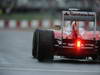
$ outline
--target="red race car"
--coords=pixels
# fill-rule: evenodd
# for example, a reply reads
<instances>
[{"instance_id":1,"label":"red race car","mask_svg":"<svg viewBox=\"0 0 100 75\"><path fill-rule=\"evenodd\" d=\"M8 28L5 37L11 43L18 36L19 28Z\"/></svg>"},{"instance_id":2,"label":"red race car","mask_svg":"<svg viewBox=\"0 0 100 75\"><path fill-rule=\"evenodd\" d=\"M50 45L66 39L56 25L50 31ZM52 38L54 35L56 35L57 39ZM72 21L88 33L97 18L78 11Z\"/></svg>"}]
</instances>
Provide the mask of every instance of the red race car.
<instances>
[{"instance_id":1,"label":"red race car","mask_svg":"<svg viewBox=\"0 0 100 75\"><path fill-rule=\"evenodd\" d=\"M61 29L59 30L50 29L46 30L40 29L36 29L34 33L33 40L33 44L32 53L33 57L38 59L40 61L49 60L53 59L55 55L59 56L63 56L67 58L76 58L74 59L79 58L79 59L81 58L92 57L93 60L100 59L100 32L96 30L96 12L85 11L75 10L69 10L67 11L62 11L62 20ZM93 23L92 24L91 23L89 28L89 26L89 22ZM70 22L66 24L67 21L69 21ZM82 21L85 24L81 24Z\"/></svg>"}]
</instances>

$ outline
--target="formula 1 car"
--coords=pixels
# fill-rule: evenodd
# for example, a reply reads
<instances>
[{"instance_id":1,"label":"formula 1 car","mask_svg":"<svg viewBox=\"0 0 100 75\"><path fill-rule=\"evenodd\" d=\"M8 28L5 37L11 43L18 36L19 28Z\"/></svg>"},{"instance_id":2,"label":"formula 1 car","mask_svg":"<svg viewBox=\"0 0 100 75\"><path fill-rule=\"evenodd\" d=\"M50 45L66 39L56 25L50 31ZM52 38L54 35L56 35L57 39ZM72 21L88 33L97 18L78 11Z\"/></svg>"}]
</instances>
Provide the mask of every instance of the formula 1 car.
<instances>
[{"instance_id":1,"label":"formula 1 car","mask_svg":"<svg viewBox=\"0 0 100 75\"><path fill-rule=\"evenodd\" d=\"M96 30L96 12L85 11L75 10L70 10L66 11L62 11L62 19L61 30L47 29L49 30L40 29L36 29L33 36L33 41L32 56L40 61L49 60L53 59L54 57L54 55L61 56L63 56L67 58L84 59L82 58L90 57L94 60L99 59L100 57L100 32ZM92 28L88 27L89 26L85 23L84 23L83 27L79 22L91 22L93 23L93 27ZM65 24L66 21L70 21L70 23L66 25Z\"/></svg>"}]
</instances>

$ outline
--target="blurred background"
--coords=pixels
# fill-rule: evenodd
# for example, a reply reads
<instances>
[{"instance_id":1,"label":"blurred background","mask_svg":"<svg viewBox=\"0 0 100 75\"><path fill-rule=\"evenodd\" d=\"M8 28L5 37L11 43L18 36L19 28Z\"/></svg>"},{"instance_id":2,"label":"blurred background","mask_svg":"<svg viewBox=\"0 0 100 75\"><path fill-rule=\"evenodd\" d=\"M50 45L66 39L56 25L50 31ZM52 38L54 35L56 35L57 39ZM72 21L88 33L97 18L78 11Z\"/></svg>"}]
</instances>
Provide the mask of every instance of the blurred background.
<instances>
[{"instance_id":1,"label":"blurred background","mask_svg":"<svg viewBox=\"0 0 100 75\"><path fill-rule=\"evenodd\" d=\"M22 27L27 28L27 23L28 25L28 27L32 28L36 27L36 25L37 23L40 27L42 24L42 22L44 26L47 27L50 25L48 24L52 25L59 24L60 26L61 22L60 24L61 16L61 12L62 10L66 10L70 8L77 8L83 10L91 10L96 11L97 15L97 24L99 27L100 23L100 0L0 0L0 27L3 28L11 27L13 28L20 27L22 23ZM16 25L17 23L17 27Z\"/></svg>"}]
</instances>

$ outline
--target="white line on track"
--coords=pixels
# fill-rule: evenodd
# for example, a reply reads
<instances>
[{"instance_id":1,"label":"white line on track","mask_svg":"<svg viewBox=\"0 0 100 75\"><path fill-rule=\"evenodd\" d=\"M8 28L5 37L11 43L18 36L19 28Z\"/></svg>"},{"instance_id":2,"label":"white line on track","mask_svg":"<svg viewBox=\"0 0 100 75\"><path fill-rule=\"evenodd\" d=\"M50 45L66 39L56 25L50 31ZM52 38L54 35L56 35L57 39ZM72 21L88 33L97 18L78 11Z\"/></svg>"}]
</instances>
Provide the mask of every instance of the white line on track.
<instances>
[{"instance_id":1,"label":"white line on track","mask_svg":"<svg viewBox=\"0 0 100 75\"><path fill-rule=\"evenodd\" d=\"M89 71L77 70L61 70L63 69L59 70L53 69L55 70L51 69L40 69L28 68L14 68L4 67L0 67L0 70L4 70L13 71L32 71L45 72L78 72L83 73L81 72L94 73L100 73L100 71Z\"/></svg>"}]
</instances>

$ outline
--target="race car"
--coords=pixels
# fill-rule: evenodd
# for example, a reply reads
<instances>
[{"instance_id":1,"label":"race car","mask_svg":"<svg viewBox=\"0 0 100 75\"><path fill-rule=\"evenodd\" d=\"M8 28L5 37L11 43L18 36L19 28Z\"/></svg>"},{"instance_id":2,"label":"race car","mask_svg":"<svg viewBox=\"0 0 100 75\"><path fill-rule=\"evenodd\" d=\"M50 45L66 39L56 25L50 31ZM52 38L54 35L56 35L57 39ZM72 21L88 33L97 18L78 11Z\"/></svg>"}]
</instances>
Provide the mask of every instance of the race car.
<instances>
[{"instance_id":1,"label":"race car","mask_svg":"<svg viewBox=\"0 0 100 75\"><path fill-rule=\"evenodd\" d=\"M90 11L71 10L66 10L68 11L62 11L62 21L61 28L60 30L48 29L47 30L43 29L36 29L33 36L33 40L32 55L35 58L39 60L37 61L53 60L53 59L55 55L58 56L62 56L64 57L74 59L72 58L78 59L82 59L87 57L91 57L94 60L100 59L100 32L96 30L96 12ZM93 24L92 28L90 27L88 27L88 22L92 22ZM66 25L65 24L66 21L69 21L70 23ZM85 23L83 25L82 27L82 24L79 23L81 22L87 22Z\"/></svg>"}]
</instances>

